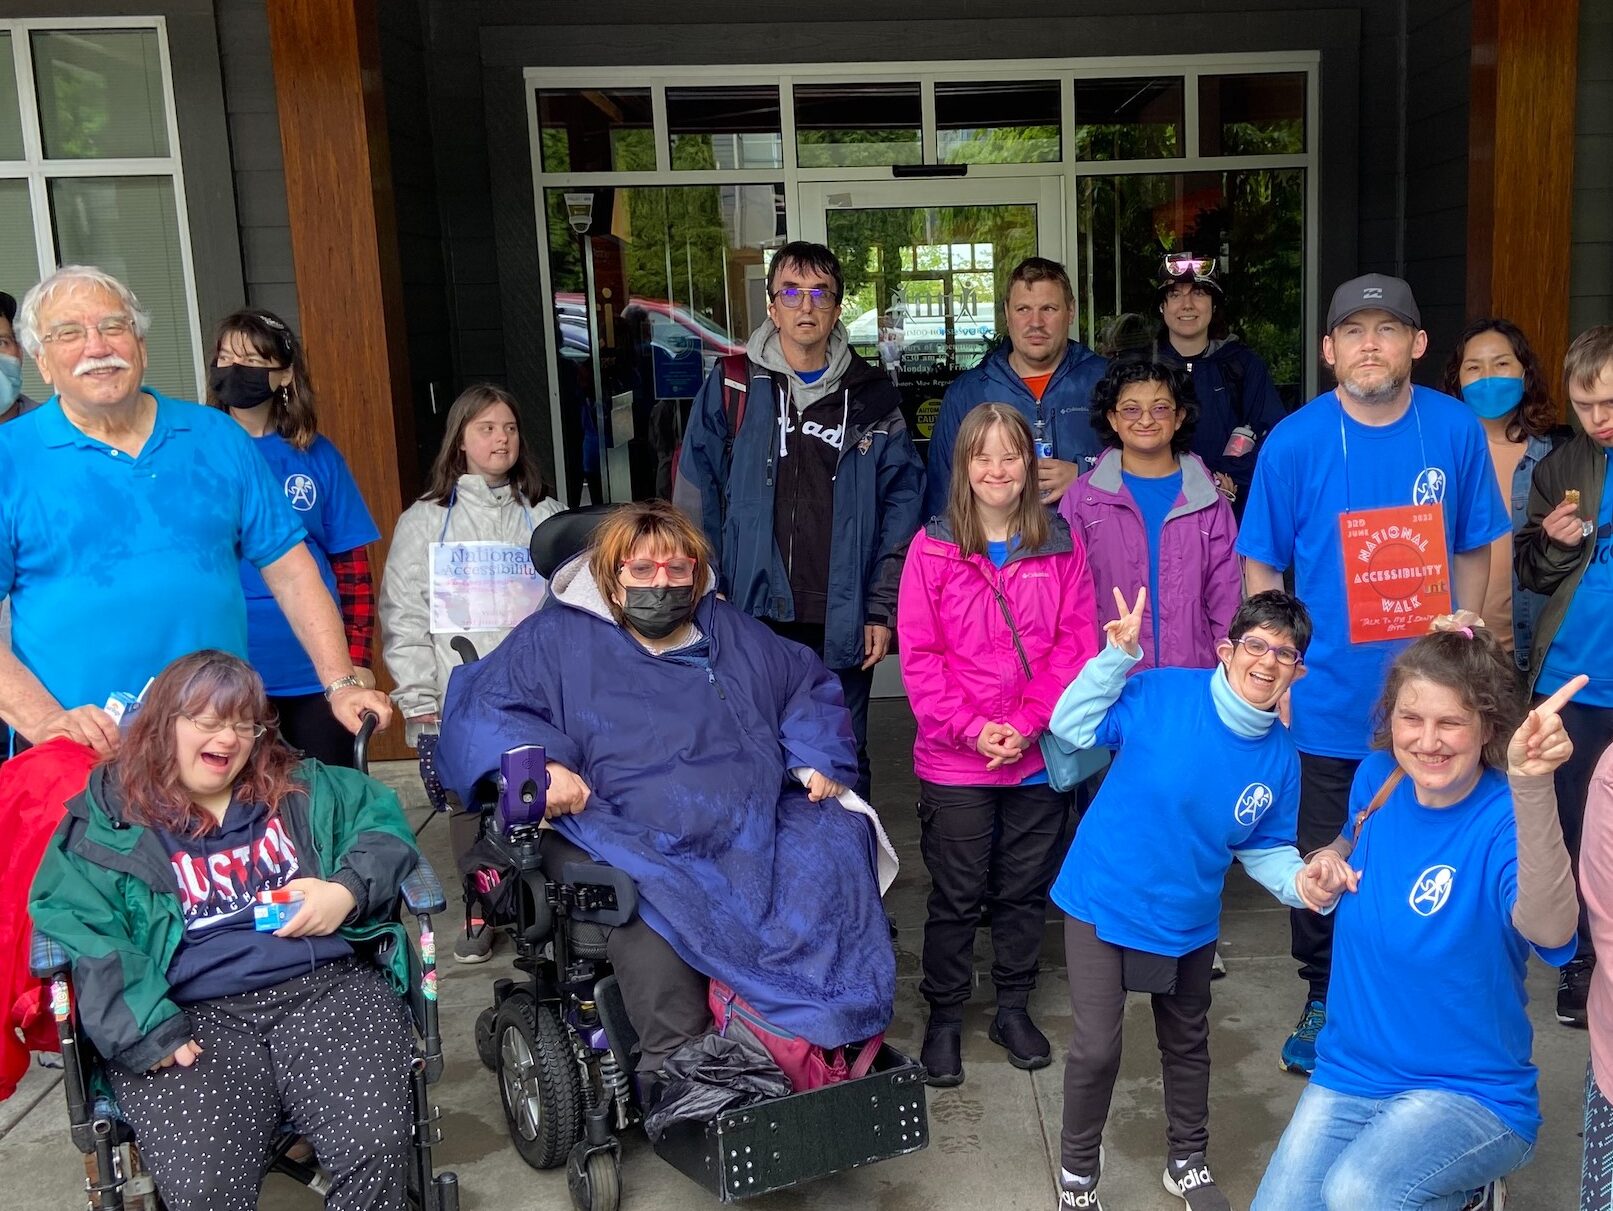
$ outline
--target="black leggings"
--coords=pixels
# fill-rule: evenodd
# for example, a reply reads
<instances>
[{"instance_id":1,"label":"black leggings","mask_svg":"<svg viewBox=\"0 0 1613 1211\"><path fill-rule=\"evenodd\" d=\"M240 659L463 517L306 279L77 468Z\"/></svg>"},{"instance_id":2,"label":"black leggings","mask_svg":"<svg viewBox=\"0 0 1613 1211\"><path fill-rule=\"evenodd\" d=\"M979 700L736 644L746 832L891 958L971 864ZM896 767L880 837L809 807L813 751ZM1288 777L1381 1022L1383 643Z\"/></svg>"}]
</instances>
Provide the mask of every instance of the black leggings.
<instances>
[{"instance_id":1,"label":"black leggings","mask_svg":"<svg viewBox=\"0 0 1613 1211\"><path fill-rule=\"evenodd\" d=\"M282 736L289 746L327 765L352 768L354 764L354 736L336 719L322 693L304 695L272 696L268 700L277 715Z\"/></svg>"},{"instance_id":2,"label":"black leggings","mask_svg":"<svg viewBox=\"0 0 1613 1211\"><path fill-rule=\"evenodd\" d=\"M270 988L189 1005L193 1039L204 1049L193 1065L137 1074L110 1064L108 1070L122 1113L134 1127L138 1144L168 1211L255 1211L273 1139L282 1121L308 1140L333 1181L325 1205L333 1211L394 1211L405 1206L411 1121L408 1069L412 1048L406 1008L377 969L363 960L343 959Z\"/></svg>"},{"instance_id":3,"label":"black leggings","mask_svg":"<svg viewBox=\"0 0 1613 1211\"><path fill-rule=\"evenodd\" d=\"M671 946L639 917L622 926L608 930L607 956L617 977L630 1023L638 1036L641 1054L637 1067L640 1072L655 1072L677 1048L713 1029L707 998L709 979L690 968ZM558 879L565 862L592 862L587 853L556 832L546 829L541 842L542 867L549 878Z\"/></svg>"}]
</instances>

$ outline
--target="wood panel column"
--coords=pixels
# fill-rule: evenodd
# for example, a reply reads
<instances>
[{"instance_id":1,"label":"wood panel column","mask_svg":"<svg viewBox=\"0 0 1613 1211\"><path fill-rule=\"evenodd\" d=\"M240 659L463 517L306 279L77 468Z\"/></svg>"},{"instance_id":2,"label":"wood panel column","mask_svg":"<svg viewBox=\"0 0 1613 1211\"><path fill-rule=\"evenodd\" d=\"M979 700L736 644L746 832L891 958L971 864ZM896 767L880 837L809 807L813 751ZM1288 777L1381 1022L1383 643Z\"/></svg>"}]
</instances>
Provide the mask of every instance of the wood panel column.
<instances>
[{"instance_id":1,"label":"wood panel column","mask_svg":"<svg viewBox=\"0 0 1613 1211\"><path fill-rule=\"evenodd\" d=\"M1572 334L1568 331L1574 167L1579 0L1474 0L1472 11L1469 154L1467 312L1469 320L1497 314L1518 324L1531 340L1560 409L1567 408L1560 381L1562 361Z\"/></svg>"},{"instance_id":2,"label":"wood panel column","mask_svg":"<svg viewBox=\"0 0 1613 1211\"><path fill-rule=\"evenodd\" d=\"M411 496L418 485L404 311L381 72L376 0L271 0L267 7L302 338L320 400L319 427L343 452L383 536L371 552L377 581L406 492ZM374 746L377 758L405 757L401 723L396 723ZM385 681L377 644L373 659L378 677Z\"/></svg>"}]
</instances>

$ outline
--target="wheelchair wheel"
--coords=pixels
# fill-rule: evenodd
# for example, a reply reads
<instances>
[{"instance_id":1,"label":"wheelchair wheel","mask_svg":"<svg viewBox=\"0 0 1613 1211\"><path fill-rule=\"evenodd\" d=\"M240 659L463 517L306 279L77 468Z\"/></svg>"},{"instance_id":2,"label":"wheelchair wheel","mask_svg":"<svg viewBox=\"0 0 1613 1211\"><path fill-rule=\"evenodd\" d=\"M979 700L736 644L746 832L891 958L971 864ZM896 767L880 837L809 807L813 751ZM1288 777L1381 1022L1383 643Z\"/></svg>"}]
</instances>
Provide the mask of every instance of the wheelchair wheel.
<instances>
[{"instance_id":1,"label":"wheelchair wheel","mask_svg":"<svg viewBox=\"0 0 1613 1211\"><path fill-rule=\"evenodd\" d=\"M584 1165L580 1170L574 1163L568 1170L568 1188L575 1211L618 1211L621 1195L619 1158L610 1149L589 1154Z\"/></svg>"},{"instance_id":2,"label":"wheelchair wheel","mask_svg":"<svg viewBox=\"0 0 1613 1211\"><path fill-rule=\"evenodd\" d=\"M564 1164L581 1131L579 1073L558 1019L551 1009L537 1007L527 994L510 995L497 1012L494 1025L496 1068L506 1121L513 1142L522 1159L535 1168L548 1169Z\"/></svg>"},{"instance_id":3,"label":"wheelchair wheel","mask_svg":"<svg viewBox=\"0 0 1613 1211\"><path fill-rule=\"evenodd\" d=\"M498 1011L497 1007L488 1007L479 1014L475 1022L474 1031L474 1038L477 1055L484 1066L490 1070L496 1071L497 1067L498 1048L496 1024Z\"/></svg>"}]
</instances>

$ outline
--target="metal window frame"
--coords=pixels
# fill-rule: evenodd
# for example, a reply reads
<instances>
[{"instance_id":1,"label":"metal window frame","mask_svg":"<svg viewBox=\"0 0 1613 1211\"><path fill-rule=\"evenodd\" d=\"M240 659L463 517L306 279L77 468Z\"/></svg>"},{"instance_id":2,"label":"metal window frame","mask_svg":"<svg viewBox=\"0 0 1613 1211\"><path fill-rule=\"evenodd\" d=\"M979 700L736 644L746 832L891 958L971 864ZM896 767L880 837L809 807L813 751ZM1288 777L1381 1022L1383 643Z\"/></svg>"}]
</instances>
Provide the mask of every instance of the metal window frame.
<instances>
[{"instance_id":1,"label":"metal window frame","mask_svg":"<svg viewBox=\"0 0 1613 1211\"><path fill-rule=\"evenodd\" d=\"M980 82L1058 79L1061 90L1060 159L1028 164L971 164L966 179L1060 177L1062 185L1064 259L1076 281L1084 271L1084 251L1077 222L1081 178L1290 168L1305 171L1301 357L1306 397L1317 391L1320 170L1322 151L1320 97L1321 51L1306 50L1196 55L840 63L566 67L527 67L523 73L528 113L535 229L546 332L557 331L544 195L551 188L661 186L784 185L787 238L800 238L804 193L819 194L819 182L892 181L890 167L801 168L798 161L793 92L795 84L912 83L920 86L922 164L935 164L938 144L934 102L936 82ZM635 88L651 90L658 170L651 172L543 172L536 96L540 89ZM775 86L779 89L783 169L671 170L665 99L667 87L714 84L725 86ZM1183 155L1166 159L1083 161L1074 160L1074 82L1150 75L1180 76L1183 82ZM1305 75L1305 148L1300 154L1200 157L1199 81L1202 76L1285 73ZM560 408L550 408L559 492L567 492ZM558 350L547 359L551 400L559 400ZM917 196L924 182L908 182Z\"/></svg>"},{"instance_id":2,"label":"metal window frame","mask_svg":"<svg viewBox=\"0 0 1613 1211\"><path fill-rule=\"evenodd\" d=\"M182 317L192 335L192 370L197 399L202 399L205 377L194 259L178 129L171 56L166 19L162 16L140 17L109 16L0 19L0 32L9 32L23 133L24 159L0 161L0 179L22 179L28 182L38 272L41 279L58 267L47 183L56 179L110 177L165 177L172 181L187 316ZM31 39L32 33L65 31L106 32L149 29L156 30L169 154L163 157L80 160L50 159L44 153Z\"/></svg>"}]
</instances>

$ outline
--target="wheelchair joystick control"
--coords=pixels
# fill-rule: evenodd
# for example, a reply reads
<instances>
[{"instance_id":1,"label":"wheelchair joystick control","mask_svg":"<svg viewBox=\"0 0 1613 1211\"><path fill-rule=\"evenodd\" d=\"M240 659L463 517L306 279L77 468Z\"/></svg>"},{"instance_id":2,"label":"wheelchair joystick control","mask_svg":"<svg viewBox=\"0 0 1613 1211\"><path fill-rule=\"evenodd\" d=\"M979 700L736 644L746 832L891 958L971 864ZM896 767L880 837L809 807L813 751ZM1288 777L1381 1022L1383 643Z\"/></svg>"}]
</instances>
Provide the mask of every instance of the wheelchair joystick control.
<instances>
[{"instance_id":1,"label":"wheelchair joystick control","mask_svg":"<svg viewBox=\"0 0 1613 1211\"><path fill-rule=\"evenodd\" d=\"M501 832L508 833L514 829L535 826L544 820L549 779L546 769L546 752L542 745L524 745L504 752L501 757L498 787L497 817Z\"/></svg>"}]
</instances>

